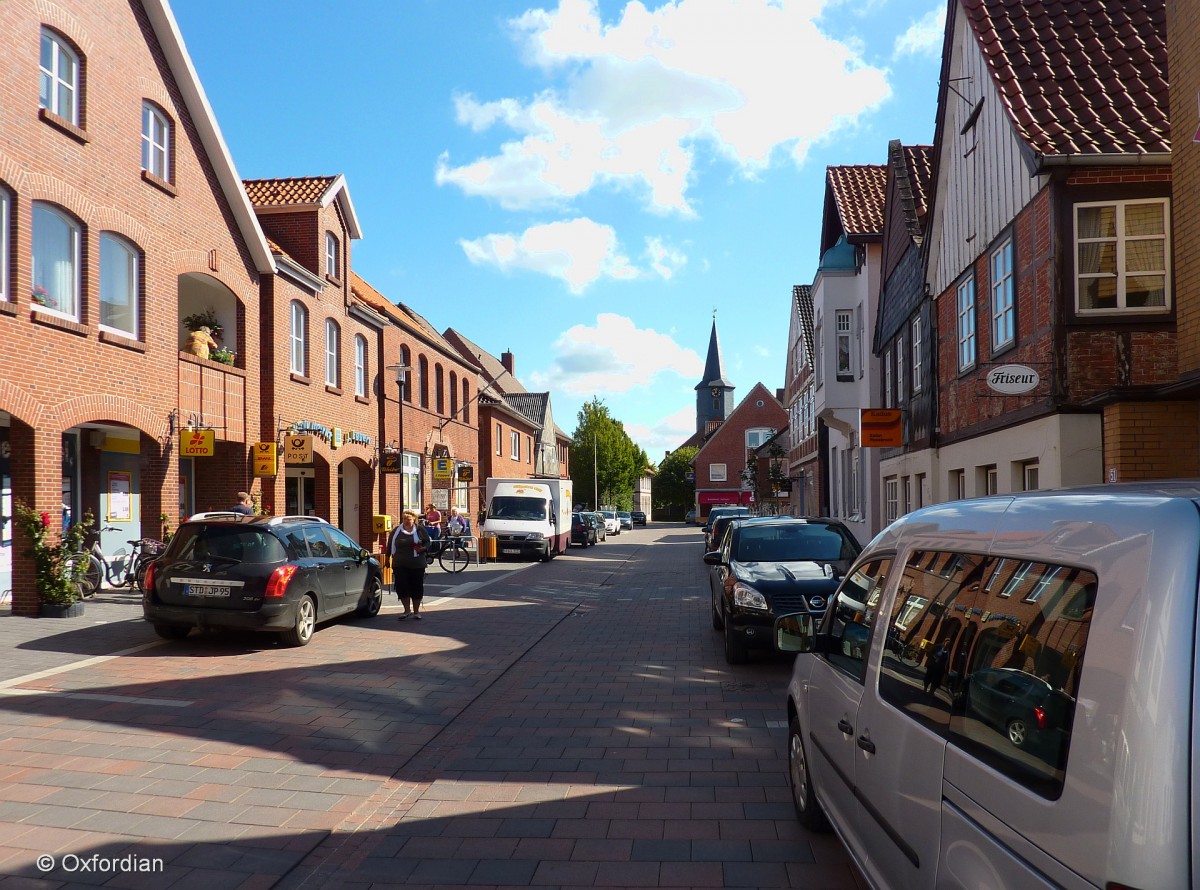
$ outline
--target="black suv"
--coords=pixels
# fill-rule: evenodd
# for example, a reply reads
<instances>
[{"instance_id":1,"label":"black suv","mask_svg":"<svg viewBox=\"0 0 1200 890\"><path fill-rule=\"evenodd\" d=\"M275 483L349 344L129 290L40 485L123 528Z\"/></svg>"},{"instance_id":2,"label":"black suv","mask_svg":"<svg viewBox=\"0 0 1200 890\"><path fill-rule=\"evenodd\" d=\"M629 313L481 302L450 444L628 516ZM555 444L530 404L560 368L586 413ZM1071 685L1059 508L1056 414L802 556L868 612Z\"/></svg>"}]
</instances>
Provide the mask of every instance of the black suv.
<instances>
[{"instance_id":1,"label":"black suv","mask_svg":"<svg viewBox=\"0 0 1200 890\"><path fill-rule=\"evenodd\" d=\"M369 552L343 532L320 518L305 516L266 517L223 514L183 522L163 554L148 568L143 595L143 616L164 639L183 639L192 628L239 628L278 632L289 645L302 646L309 642L318 623L352 611L367 619L379 613L383 596L381 567Z\"/></svg>"},{"instance_id":2,"label":"black suv","mask_svg":"<svg viewBox=\"0 0 1200 890\"><path fill-rule=\"evenodd\" d=\"M713 628L724 632L725 658L730 665L746 662L750 648L774 649L773 623L781 615L807 611L819 621L842 578L862 550L850 531L838 520L817 518L758 517L732 520L715 550L704 555L704 562L712 566L709 577Z\"/></svg>"},{"instance_id":3,"label":"black suv","mask_svg":"<svg viewBox=\"0 0 1200 890\"><path fill-rule=\"evenodd\" d=\"M645 512L636 510L631 512L632 525L640 525L644 526L647 525L647 517Z\"/></svg>"}]
</instances>

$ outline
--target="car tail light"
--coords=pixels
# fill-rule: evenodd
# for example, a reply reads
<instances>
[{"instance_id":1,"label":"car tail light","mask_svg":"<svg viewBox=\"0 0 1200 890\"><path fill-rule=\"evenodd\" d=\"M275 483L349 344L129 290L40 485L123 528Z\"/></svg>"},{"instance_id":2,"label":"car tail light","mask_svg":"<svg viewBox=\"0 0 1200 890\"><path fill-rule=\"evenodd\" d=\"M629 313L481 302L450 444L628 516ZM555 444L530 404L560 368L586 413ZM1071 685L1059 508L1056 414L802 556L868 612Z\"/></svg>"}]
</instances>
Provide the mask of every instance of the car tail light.
<instances>
[{"instance_id":1,"label":"car tail light","mask_svg":"<svg viewBox=\"0 0 1200 890\"><path fill-rule=\"evenodd\" d=\"M1039 705L1034 708L1034 713L1037 725L1039 729L1044 730L1047 728L1047 715L1045 709Z\"/></svg>"},{"instance_id":2,"label":"car tail light","mask_svg":"<svg viewBox=\"0 0 1200 890\"><path fill-rule=\"evenodd\" d=\"M154 579L156 571L154 563L150 563L145 570L143 585L143 589L146 591L152 591L154 587Z\"/></svg>"},{"instance_id":3,"label":"car tail light","mask_svg":"<svg viewBox=\"0 0 1200 890\"><path fill-rule=\"evenodd\" d=\"M287 586L299 567L293 563L277 567L269 577L264 595L264 599L283 598L286 592Z\"/></svg>"}]
</instances>

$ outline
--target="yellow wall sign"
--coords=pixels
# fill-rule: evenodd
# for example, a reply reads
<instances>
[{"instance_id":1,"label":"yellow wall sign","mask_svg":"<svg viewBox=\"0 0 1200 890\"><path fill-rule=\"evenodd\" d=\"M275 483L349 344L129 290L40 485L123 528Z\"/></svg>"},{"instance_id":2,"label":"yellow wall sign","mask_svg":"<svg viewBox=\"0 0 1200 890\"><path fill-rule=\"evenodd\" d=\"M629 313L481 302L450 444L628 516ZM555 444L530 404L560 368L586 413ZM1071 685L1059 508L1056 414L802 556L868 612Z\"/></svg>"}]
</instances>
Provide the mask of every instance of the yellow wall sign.
<instances>
[{"instance_id":1,"label":"yellow wall sign","mask_svg":"<svg viewBox=\"0 0 1200 890\"><path fill-rule=\"evenodd\" d=\"M433 458L433 479L436 481L450 481L453 477L453 467L454 463L453 459L443 457L441 458Z\"/></svg>"},{"instance_id":2,"label":"yellow wall sign","mask_svg":"<svg viewBox=\"0 0 1200 890\"><path fill-rule=\"evenodd\" d=\"M182 458L205 457L211 457L215 455L215 431L210 429L192 430L183 429L180 434L179 447L179 454Z\"/></svg>"},{"instance_id":3,"label":"yellow wall sign","mask_svg":"<svg viewBox=\"0 0 1200 890\"><path fill-rule=\"evenodd\" d=\"M277 475L277 450L275 442L256 442L253 448L253 476L258 477L273 477Z\"/></svg>"},{"instance_id":4,"label":"yellow wall sign","mask_svg":"<svg viewBox=\"0 0 1200 890\"><path fill-rule=\"evenodd\" d=\"M313 437L309 435L285 435L284 440L284 460L289 464L313 464Z\"/></svg>"}]
</instances>

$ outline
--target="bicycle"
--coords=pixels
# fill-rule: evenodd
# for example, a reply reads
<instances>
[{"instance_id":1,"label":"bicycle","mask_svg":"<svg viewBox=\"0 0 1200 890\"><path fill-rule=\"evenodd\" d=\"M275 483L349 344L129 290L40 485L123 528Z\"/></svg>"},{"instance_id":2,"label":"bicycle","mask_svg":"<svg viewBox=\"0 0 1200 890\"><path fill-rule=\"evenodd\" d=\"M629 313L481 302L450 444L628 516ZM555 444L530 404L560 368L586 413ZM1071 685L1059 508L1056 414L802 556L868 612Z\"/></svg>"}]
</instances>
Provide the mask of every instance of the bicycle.
<instances>
[{"instance_id":1,"label":"bicycle","mask_svg":"<svg viewBox=\"0 0 1200 890\"><path fill-rule=\"evenodd\" d=\"M81 593L84 599L93 597L106 579L110 585L120 588L131 587L139 591L143 590L146 568L164 551L166 544L155 539L144 538L127 541L132 549L119 548L113 553L111 561L105 556L97 540L89 551L78 552L68 557L67 563L73 577L78 580ZM117 531L117 527L107 526L100 531Z\"/></svg>"},{"instance_id":2,"label":"bicycle","mask_svg":"<svg viewBox=\"0 0 1200 890\"><path fill-rule=\"evenodd\" d=\"M452 573L462 572L470 562L470 554L467 544L468 536L452 535L439 540L437 558L443 570ZM432 565L432 554L430 560Z\"/></svg>"}]
</instances>

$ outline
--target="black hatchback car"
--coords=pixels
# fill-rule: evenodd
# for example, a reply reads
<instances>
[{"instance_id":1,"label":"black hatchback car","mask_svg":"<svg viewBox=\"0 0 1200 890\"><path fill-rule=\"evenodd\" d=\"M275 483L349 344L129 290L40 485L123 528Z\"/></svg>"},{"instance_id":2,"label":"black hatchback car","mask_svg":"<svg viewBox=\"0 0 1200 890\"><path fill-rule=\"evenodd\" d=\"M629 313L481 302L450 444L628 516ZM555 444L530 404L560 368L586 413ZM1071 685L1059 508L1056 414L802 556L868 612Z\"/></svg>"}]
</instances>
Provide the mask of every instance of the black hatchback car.
<instances>
[{"instance_id":1,"label":"black hatchback car","mask_svg":"<svg viewBox=\"0 0 1200 890\"><path fill-rule=\"evenodd\" d=\"M712 567L709 574L713 628L724 633L725 658L730 665L747 661L749 649L773 649L773 622L781 615L807 611L819 621L829 600L861 549L851 532L838 520L818 518L761 517L737 519L730 523L716 550L706 553L703 561Z\"/></svg>"},{"instance_id":2,"label":"black hatchback car","mask_svg":"<svg viewBox=\"0 0 1200 890\"><path fill-rule=\"evenodd\" d=\"M195 628L238 628L278 632L287 644L301 647L309 642L318 623L352 611L369 618L379 613L383 596L382 572L378 561L348 535L320 518L305 516L266 517L225 514L183 522L163 554L149 567L143 592L143 616L163 638L181 639Z\"/></svg>"},{"instance_id":3,"label":"black hatchback car","mask_svg":"<svg viewBox=\"0 0 1200 890\"><path fill-rule=\"evenodd\" d=\"M578 512L572 512L570 543L586 547L598 543L597 535L594 522L589 514Z\"/></svg>"}]
</instances>

